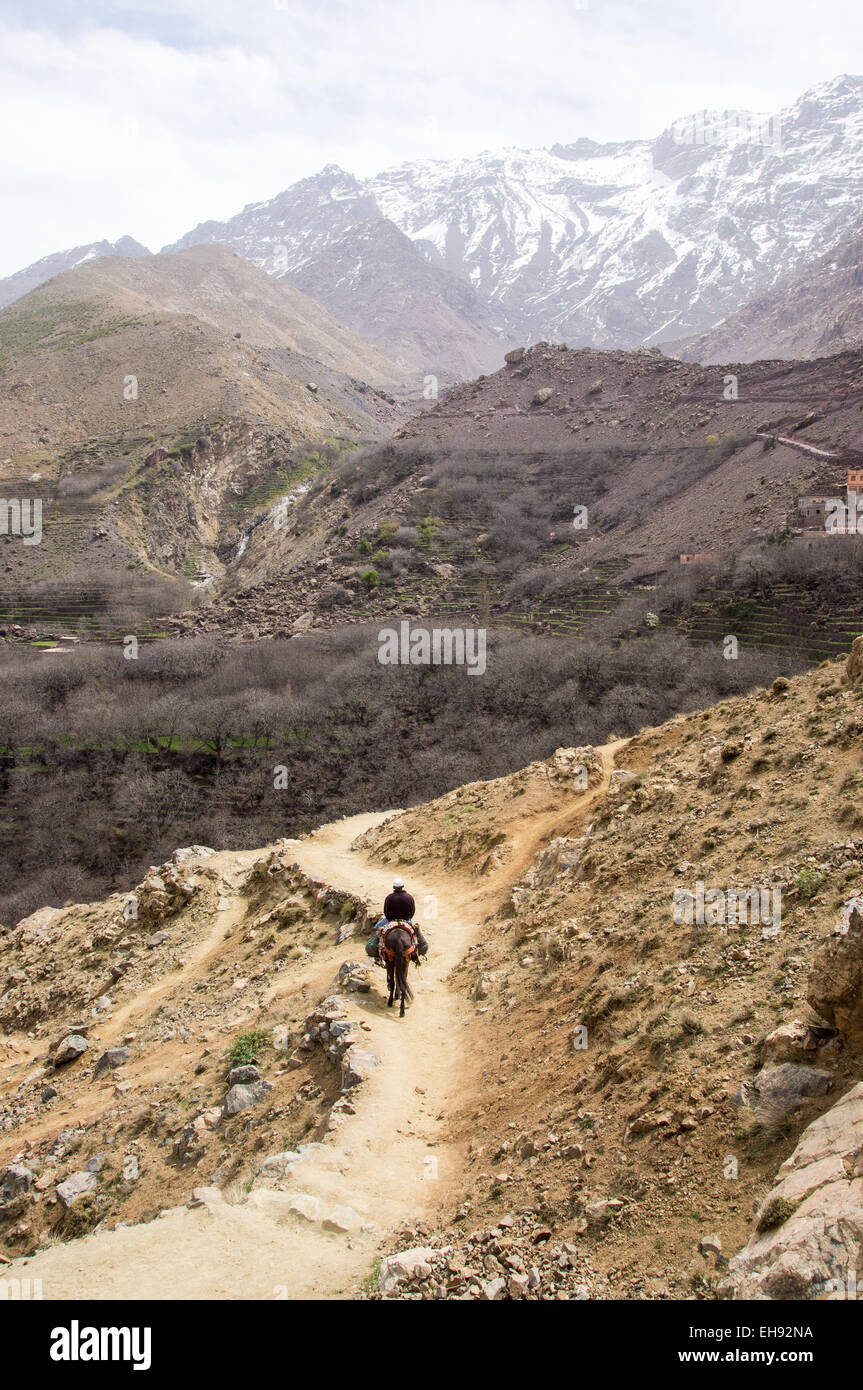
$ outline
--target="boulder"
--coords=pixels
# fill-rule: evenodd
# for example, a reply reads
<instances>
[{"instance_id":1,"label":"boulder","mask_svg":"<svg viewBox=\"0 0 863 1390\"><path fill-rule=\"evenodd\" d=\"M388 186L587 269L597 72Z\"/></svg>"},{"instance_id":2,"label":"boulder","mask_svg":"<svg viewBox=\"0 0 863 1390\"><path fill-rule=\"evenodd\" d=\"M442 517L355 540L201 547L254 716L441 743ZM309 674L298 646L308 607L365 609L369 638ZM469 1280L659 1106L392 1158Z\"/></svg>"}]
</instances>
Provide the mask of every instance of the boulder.
<instances>
[{"instance_id":1,"label":"boulder","mask_svg":"<svg viewBox=\"0 0 863 1390\"><path fill-rule=\"evenodd\" d=\"M517 347L504 354L504 361L509 365L517 365L522 362L525 354L525 347Z\"/></svg>"},{"instance_id":2,"label":"boulder","mask_svg":"<svg viewBox=\"0 0 863 1390\"><path fill-rule=\"evenodd\" d=\"M837 1036L837 1031L828 1025L821 1025L796 1018L778 1027L765 1038L762 1051L762 1060L766 1063L796 1062L808 1061L813 1054Z\"/></svg>"},{"instance_id":3,"label":"boulder","mask_svg":"<svg viewBox=\"0 0 863 1390\"><path fill-rule=\"evenodd\" d=\"M86 1038L89 1030L88 1025L82 1022L75 1022L65 1026L51 1037L48 1046L51 1053L56 1052L62 1042L68 1037L73 1034L78 1034Z\"/></svg>"},{"instance_id":4,"label":"boulder","mask_svg":"<svg viewBox=\"0 0 863 1390\"><path fill-rule=\"evenodd\" d=\"M42 907L26 918L19 921L17 927L22 943L29 944L41 940L49 934L51 928L63 914L64 909L49 907Z\"/></svg>"},{"instance_id":5,"label":"boulder","mask_svg":"<svg viewBox=\"0 0 863 1390\"><path fill-rule=\"evenodd\" d=\"M612 1217L624 1209L625 1203L619 1199L603 1199L587 1204L585 1208L585 1215L590 1225L602 1225Z\"/></svg>"},{"instance_id":6,"label":"boulder","mask_svg":"<svg viewBox=\"0 0 863 1390\"><path fill-rule=\"evenodd\" d=\"M352 993L368 993L371 986L371 978L368 968L363 962L347 961L340 966L336 982Z\"/></svg>"},{"instance_id":7,"label":"boulder","mask_svg":"<svg viewBox=\"0 0 863 1390\"><path fill-rule=\"evenodd\" d=\"M3 1201L10 1201L19 1195L28 1191L33 1182L33 1171L26 1167L18 1164L11 1164L4 1169L0 1183L0 1195Z\"/></svg>"},{"instance_id":8,"label":"boulder","mask_svg":"<svg viewBox=\"0 0 863 1390\"><path fill-rule=\"evenodd\" d=\"M60 1044L52 1058L54 1066L59 1066L69 1063L85 1052L90 1047L87 1039L80 1034L73 1033L67 1036Z\"/></svg>"},{"instance_id":9,"label":"boulder","mask_svg":"<svg viewBox=\"0 0 863 1390\"><path fill-rule=\"evenodd\" d=\"M807 991L807 1000L815 1011L853 1043L863 1042L863 915L854 905L848 916L847 929L838 931L816 952Z\"/></svg>"},{"instance_id":10,"label":"boulder","mask_svg":"<svg viewBox=\"0 0 863 1390\"><path fill-rule=\"evenodd\" d=\"M324 1207L319 1198L312 1194L300 1192L292 1197L288 1204L288 1210L305 1220L314 1223L322 1221L324 1213Z\"/></svg>"},{"instance_id":11,"label":"boulder","mask_svg":"<svg viewBox=\"0 0 863 1390\"><path fill-rule=\"evenodd\" d=\"M130 1049L125 1046L106 1050L99 1058L94 1068L93 1075L94 1080L108 1072L124 1065L130 1059Z\"/></svg>"},{"instance_id":12,"label":"boulder","mask_svg":"<svg viewBox=\"0 0 863 1390\"><path fill-rule=\"evenodd\" d=\"M796 1112L810 1099L825 1095L833 1085L833 1073L811 1067L783 1063L763 1067L751 1082L744 1083L731 1102L742 1111L748 1112L754 1121L763 1126L777 1125Z\"/></svg>"},{"instance_id":13,"label":"boulder","mask_svg":"<svg viewBox=\"0 0 863 1390\"><path fill-rule=\"evenodd\" d=\"M381 1059L377 1054L353 1045L344 1054L342 1058L342 1090L348 1090L362 1083L380 1063Z\"/></svg>"},{"instance_id":14,"label":"boulder","mask_svg":"<svg viewBox=\"0 0 863 1390\"><path fill-rule=\"evenodd\" d=\"M265 1080L259 1080L250 1084L241 1084L233 1085L226 1096L223 1106L223 1115L232 1116L253 1105L261 1102L273 1088L273 1083Z\"/></svg>"},{"instance_id":15,"label":"boulder","mask_svg":"<svg viewBox=\"0 0 863 1390\"><path fill-rule=\"evenodd\" d=\"M258 1067L252 1064L235 1066L230 1072L229 1081L231 1086L242 1085L248 1085L260 1080L260 1073Z\"/></svg>"},{"instance_id":16,"label":"boulder","mask_svg":"<svg viewBox=\"0 0 863 1390\"><path fill-rule=\"evenodd\" d=\"M383 1293L393 1292L401 1283L417 1278L428 1278L431 1273L431 1262L436 1252L427 1247L416 1247L384 1258L381 1264L378 1283L379 1290Z\"/></svg>"},{"instance_id":17,"label":"boulder","mask_svg":"<svg viewBox=\"0 0 863 1390\"><path fill-rule=\"evenodd\" d=\"M158 927L165 918L179 912L191 899L201 886L196 879L187 877L180 873L178 865L169 862L159 867L151 867L142 883L134 890L137 901L137 920L142 928Z\"/></svg>"},{"instance_id":18,"label":"boulder","mask_svg":"<svg viewBox=\"0 0 863 1390\"><path fill-rule=\"evenodd\" d=\"M549 887L564 873L571 872L576 877L590 842L588 835L576 838L568 837L557 837L543 850L539 852L518 886L533 889L541 889Z\"/></svg>"},{"instance_id":19,"label":"boulder","mask_svg":"<svg viewBox=\"0 0 863 1390\"><path fill-rule=\"evenodd\" d=\"M497 1277L482 1284L480 1298L485 1301L497 1301L504 1298L507 1290L507 1280L502 1277Z\"/></svg>"},{"instance_id":20,"label":"boulder","mask_svg":"<svg viewBox=\"0 0 863 1390\"><path fill-rule=\"evenodd\" d=\"M94 1173L87 1171L79 1171L73 1173L63 1182L57 1185L55 1189L56 1194L63 1207L67 1210L82 1196L93 1191L97 1186L97 1179Z\"/></svg>"}]
</instances>

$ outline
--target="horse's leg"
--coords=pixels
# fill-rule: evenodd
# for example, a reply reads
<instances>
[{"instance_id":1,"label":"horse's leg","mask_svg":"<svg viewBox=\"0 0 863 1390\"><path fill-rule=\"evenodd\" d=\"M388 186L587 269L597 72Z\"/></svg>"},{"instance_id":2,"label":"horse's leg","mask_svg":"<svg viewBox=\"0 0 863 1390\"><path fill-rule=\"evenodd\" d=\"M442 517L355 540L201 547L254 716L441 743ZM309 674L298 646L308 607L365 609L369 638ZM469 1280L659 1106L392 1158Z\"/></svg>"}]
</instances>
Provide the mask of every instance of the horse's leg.
<instances>
[{"instance_id":1,"label":"horse's leg","mask_svg":"<svg viewBox=\"0 0 863 1390\"><path fill-rule=\"evenodd\" d=\"M403 954L399 952L396 962L400 1000L400 1018L405 1017L406 978L407 968L407 960Z\"/></svg>"},{"instance_id":2,"label":"horse's leg","mask_svg":"<svg viewBox=\"0 0 863 1390\"><path fill-rule=\"evenodd\" d=\"M394 1002L395 980L395 970L393 962L387 961L387 982L389 990L388 1007L392 1007Z\"/></svg>"}]
</instances>

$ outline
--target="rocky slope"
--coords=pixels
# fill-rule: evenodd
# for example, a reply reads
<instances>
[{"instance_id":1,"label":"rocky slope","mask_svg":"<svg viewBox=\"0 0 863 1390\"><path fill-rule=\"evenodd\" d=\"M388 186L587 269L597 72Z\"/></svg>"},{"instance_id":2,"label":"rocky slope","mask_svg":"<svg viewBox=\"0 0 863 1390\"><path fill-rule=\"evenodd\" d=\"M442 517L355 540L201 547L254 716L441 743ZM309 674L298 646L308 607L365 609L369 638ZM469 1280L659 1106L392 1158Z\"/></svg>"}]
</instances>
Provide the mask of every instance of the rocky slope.
<instances>
[{"instance_id":1,"label":"rocky slope","mask_svg":"<svg viewBox=\"0 0 863 1390\"><path fill-rule=\"evenodd\" d=\"M129 431L176 429L221 413L246 413L278 423L294 414L306 437L338 432L338 426L359 428L363 405L360 384L391 388L405 379L400 365L363 342L300 292L274 281L224 247L209 247L158 259L103 258L65 273L0 313L0 369L3 385L0 419L0 453L9 454L41 444L64 446ZM343 401L331 402L336 411L324 409L326 380L317 396L306 388L309 373L323 370L340 376ZM343 400L351 392L355 420L348 422ZM135 379L134 394L125 389L127 375Z\"/></svg>"},{"instance_id":2,"label":"rocky slope","mask_svg":"<svg viewBox=\"0 0 863 1390\"><path fill-rule=\"evenodd\" d=\"M863 848L855 797L860 781L858 746L863 686L837 667L642 733L618 753L608 793L591 816L575 815L514 882L509 904L488 919L479 942L452 980L474 1004L477 1017L452 1131L469 1149L463 1184L445 1223L411 1225L391 1247L401 1252L381 1267L380 1295L401 1297L513 1298L852 1297L863 1268L863 1189L861 1185L861 936L855 907ZM397 851L418 877L433 863L455 862L483 875L489 846L505 861L512 841L507 824L519 782L474 785L370 832L363 843L386 860ZM727 894L752 887L780 893L778 931L775 911L733 919ZM674 903L700 881L718 907L676 924Z\"/></svg>"},{"instance_id":3,"label":"rocky slope","mask_svg":"<svg viewBox=\"0 0 863 1390\"><path fill-rule=\"evenodd\" d=\"M761 363L728 373L667 358L657 351L605 352L539 344L512 353L498 372L455 388L404 426L391 444L341 462L328 484L313 489L276 537L252 534L242 571L195 621L212 630L290 632L296 622L321 626L393 612L485 611L499 621L535 611L538 622L567 623L592 611L601 616L629 596L648 608L648 594L631 586L678 573L682 553L702 553L719 569L749 547L760 566L765 543L797 524L797 498L829 475L837 496L844 487L847 467L863 450L859 404L863 367L859 352L808 363ZM368 589L360 579L371 568L380 582ZM550 593L546 619L535 600Z\"/></svg>"},{"instance_id":4,"label":"rocky slope","mask_svg":"<svg viewBox=\"0 0 863 1390\"><path fill-rule=\"evenodd\" d=\"M438 373L448 380L473 376L499 359L499 340L482 297L465 278L429 262L409 237L382 213L373 195L337 166L329 166L314 178L303 180L268 202L249 206L227 224L205 222L165 250L173 251L214 241L233 246L272 275L289 281L327 306L333 314L367 338L408 358L422 373Z\"/></svg>"},{"instance_id":5,"label":"rocky slope","mask_svg":"<svg viewBox=\"0 0 863 1390\"><path fill-rule=\"evenodd\" d=\"M13 586L55 580L73 590L80 567L155 567L176 575L215 574L259 512L275 504L326 442L382 438L408 414L409 368L359 338L295 288L272 279L225 247L202 247L172 256L140 258L104 257L64 273L0 312L0 456L6 496L29 496L38 484L45 514L43 542L30 550L7 545L6 572Z\"/></svg>"},{"instance_id":6,"label":"rocky slope","mask_svg":"<svg viewBox=\"0 0 863 1390\"><path fill-rule=\"evenodd\" d=\"M474 783L418 809L329 826L306 840L230 855L193 846L149 874L131 896L36 913L0 938L3 980L2 1237L11 1275L33 1277L88 1297L149 1292L168 1243L184 1251L173 1296L248 1296L279 1285L291 1296L343 1293L402 1298L608 1298L821 1297L828 1281L863 1276L860 1159L861 1017L859 747L863 702L859 651L849 661L673 721L602 749L571 749L496 782ZM395 865L415 889L433 953L406 1021L388 1013L358 946ZM728 893L758 890L759 912L730 913ZM218 1275L233 1240L237 1253L232 1284ZM233 1075L244 1044L260 1061ZM92 1229L80 1256L69 1242ZM710 910L697 916L698 882Z\"/></svg>"}]
</instances>

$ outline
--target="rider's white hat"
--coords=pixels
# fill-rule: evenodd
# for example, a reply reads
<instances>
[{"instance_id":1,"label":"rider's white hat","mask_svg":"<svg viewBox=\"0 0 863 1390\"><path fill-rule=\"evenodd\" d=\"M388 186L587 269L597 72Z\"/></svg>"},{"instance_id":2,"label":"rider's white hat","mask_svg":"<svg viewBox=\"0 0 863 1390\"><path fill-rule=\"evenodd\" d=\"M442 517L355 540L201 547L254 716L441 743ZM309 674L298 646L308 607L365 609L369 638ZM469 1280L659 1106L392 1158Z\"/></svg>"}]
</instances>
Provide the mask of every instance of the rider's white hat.
<instances>
[{"instance_id":1,"label":"rider's white hat","mask_svg":"<svg viewBox=\"0 0 863 1390\"><path fill-rule=\"evenodd\" d=\"M404 879L398 877L393 880L393 889L404 888Z\"/></svg>"}]
</instances>

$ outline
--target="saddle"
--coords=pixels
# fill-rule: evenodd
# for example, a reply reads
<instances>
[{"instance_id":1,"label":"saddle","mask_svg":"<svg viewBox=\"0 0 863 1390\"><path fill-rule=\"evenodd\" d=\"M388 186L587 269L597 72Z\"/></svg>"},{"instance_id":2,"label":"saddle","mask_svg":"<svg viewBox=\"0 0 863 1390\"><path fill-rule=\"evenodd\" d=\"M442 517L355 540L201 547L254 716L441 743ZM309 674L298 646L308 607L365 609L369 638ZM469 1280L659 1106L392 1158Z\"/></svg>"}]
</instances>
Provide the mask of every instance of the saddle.
<instances>
[{"instance_id":1,"label":"saddle","mask_svg":"<svg viewBox=\"0 0 863 1390\"><path fill-rule=\"evenodd\" d=\"M417 942L415 929L412 923L404 921L392 921L379 931L379 946L381 958L389 962L394 962L396 955L395 950L387 947L387 938L390 931L397 927L405 929L410 933L411 943L404 953L405 959L416 958Z\"/></svg>"}]
</instances>

